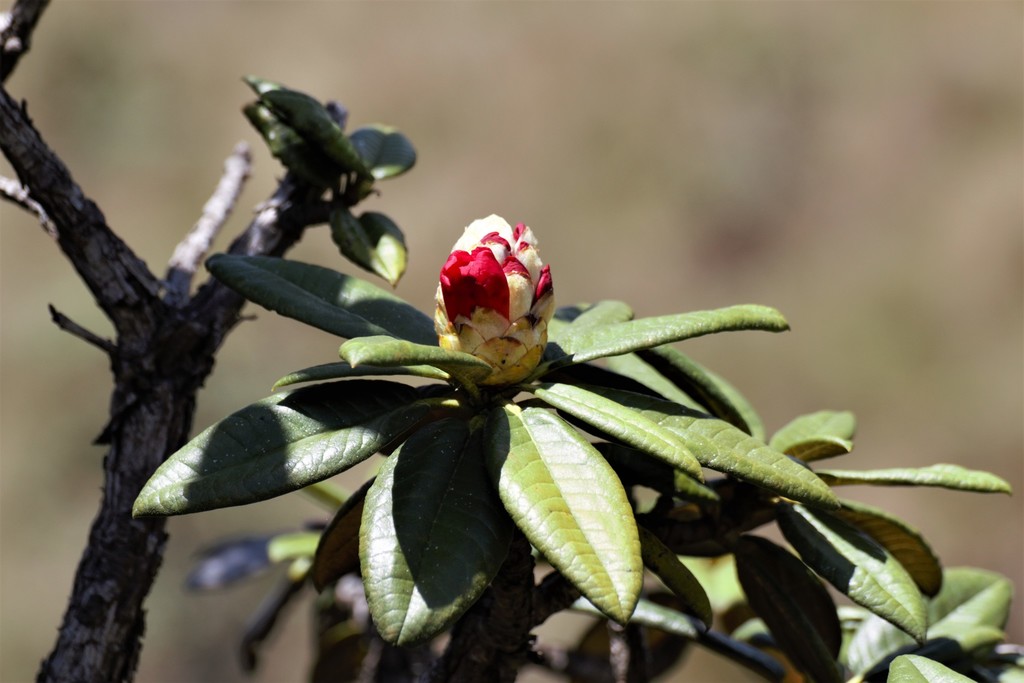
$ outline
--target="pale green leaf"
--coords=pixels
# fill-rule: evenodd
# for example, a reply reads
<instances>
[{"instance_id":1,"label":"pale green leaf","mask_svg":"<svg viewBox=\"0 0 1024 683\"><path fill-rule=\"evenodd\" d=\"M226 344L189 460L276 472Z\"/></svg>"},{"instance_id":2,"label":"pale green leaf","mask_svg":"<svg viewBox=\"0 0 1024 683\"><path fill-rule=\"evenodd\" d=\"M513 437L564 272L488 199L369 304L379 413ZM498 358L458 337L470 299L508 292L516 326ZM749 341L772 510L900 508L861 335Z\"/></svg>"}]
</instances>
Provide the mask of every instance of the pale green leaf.
<instances>
[{"instance_id":1,"label":"pale green leaf","mask_svg":"<svg viewBox=\"0 0 1024 683\"><path fill-rule=\"evenodd\" d=\"M892 554L907 571L924 594L933 597L942 587L942 569L938 558L919 532L908 524L884 511L864 504L843 499L843 507L834 513L838 516L872 538Z\"/></svg>"},{"instance_id":2,"label":"pale green leaf","mask_svg":"<svg viewBox=\"0 0 1024 683\"><path fill-rule=\"evenodd\" d=\"M302 488L332 476L373 455L426 415L430 405L419 400L414 388L384 381L353 380L344 382L320 384L269 397L236 412L199 434L160 466L140 492L133 509L134 516L181 514L254 502Z\"/></svg>"},{"instance_id":3,"label":"pale green leaf","mask_svg":"<svg viewBox=\"0 0 1024 683\"><path fill-rule=\"evenodd\" d=\"M494 578L507 553L513 527L487 478L479 436L471 433L467 424L459 419L438 421L415 433L384 465L367 494L360 532L360 558L369 607L376 627L386 641L403 647L423 642L445 630L475 602Z\"/></svg>"},{"instance_id":4,"label":"pale green leaf","mask_svg":"<svg viewBox=\"0 0 1024 683\"><path fill-rule=\"evenodd\" d=\"M587 362L599 358L623 354L718 332L745 330L762 330L778 332L788 329L788 325L780 313L769 307L754 305L741 305L728 308L646 318L605 325L588 325L574 329L572 325L560 332L551 367Z\"/></svg>"},{"instance_id":5,"label":"pale green leaf","mask_svg":"<svg viewBox=\"0 0 1024 683\"><path fill-rule=\"evenodd\" d=\"M664 398L692 409L703 411L703 406L641 358L638 354L631 353L607 358L606 363L609 369L632 379Z\"/></svg>"},{"instance_id":6,"label":"pale green leaf","mask_svg":"<svg viewBox=\"0 0 1024 683\"><path fill-rule=\"evenodd\" d=\"M660 459L699 481L703 481L702 466L689 450L684 439L635 410L603 396L599 389L591 390L582 386L544 383L530 388L531 392L546 403L611 436L626 444Z\"/></svg>"},{"instance_id":7,"label":"pale green leaf","mask_svg":"<svg viewBox=\"0 0 1024 683\"><path fill-rule=\"evenodd\" d=\"M682 437L697 460L705 467L729 474L794 500L821 507L836 508L840 505L831 490L810 470L730 424L704 413L696 412L674 403L638 394L601 388L602 394L612 400L639 411L646 417Z\"/></svg>"},{"instance_id":8,"label":"pale green leaf","mask_svg":"<svg viewBox=\"0 0 1024 683\"><path fill-rule=\"evenodd\" d=\"M208 258L207 267L216 278L248 299L268 309L342 337L350 338L385 334L423 344L437 344L437 338L432 319L398 297L366 281L345 275L323 267L270 257L218 254Z\"/></svg>"},{"instance_id":9,"label":"pale green leaf","mask_svg":"<svg viewBox=\"0 0 1024 683\"><path fill-rule=\"evenodd\" d=\"M925 600L911 577L893 556L881 546L848 523L829 513L797 505L778 505L778 524L787 541L794 546L806 564L850 599L900 627L920 642L924 640L928 623Z\"/></svg>"},{"instance_id":10,"label":"pale green leaf","mask_svg":"<svg viewBox=\"0 0 1024 683\"><path fill-rule=\"evenodd\" d=\"M1013 583L997 573L980 569L963 567L946 570L942 589L930 604L930 618L933 626L929 629L929 637L944 637L957 638L960 631L973 626L984 626L1002 629L1006 626L1013 593Z\"/></svg>"},{"instance_id":11,"label":"pale green leaf","mask_svg":"<svg viewBox=\"0 0 1024 683\"><path fill-rule=\"evenodd\" d=\"M808 462L852 452L853 447L852 440L856 425L855 417L852 413L845 411L821 411L797 417L774 434L769 443L775 449Z\"/></svg>"},{"instance_id":12,"label":"pale green leaf","mask_svg":"<svg viewBox=\"0 0 1024 683\"><path fill-rule=\"evenodd\" d=\"M384 367L412 367L427 365L441 370L465 383L478 381L490 375L493 369L488 363L468 353L448 350L435 345L418 344L385 336L356 338L344 343L339 350L340 356L354 367L365 365Z\"/></svg>"},{"instance_id":13,"label":"pale green leaf","mask_svg":"<svg viewBox=\"0 0 1024 683\"><path fill-rule=\"evenodd\" d=\"M950 464L938 464L921 468L898 468L861 471L849 470L818 470L818 475L832 486L863 484L879 486L926 486L946 488L956 490L989 493L1011 493L1012 489L1004 479L988 472L973 470Z\"/></svg>"},{"instance_id":14,"label":"pale green leaf","mask_svg":"<svg viewBox=\"0 0 1024 683\"><path fill-rule=\"evenodd\" d=\"M886 683L971 683L972 680L935 661L922 656L914 655L903 655L894 659L890 667Z\"/></svg>"},{"instance_id":15,"label":"pale green leaf","mask_svg":"<svg viewBox=\"0 0 1024 683\"><path fill-rule=\"evenodd\" d=\"M369 376L413 376L446 381L449 377L448 373L431 366L426 365L385 367L364 365L354 368L347 362L342 361L314 366L293 372L277 380L271 389L275 391L283 387L301 383Z\"/></svg>"},{"instance_id":16,"label":"pale green leaf","mask_svg":"<svg viewBox=\"0 0 1024 683\"><path fill-rule=\"evenodd\" d=\"M681 599L691 612L708 627L712 622L713 614L710 602L706 592L696 577L662 541L647 529L640 526L639 530L643 562L662 582L669 589Z\"/></svg>"},{"instance_id":17,"label":"pale green leaf","mask_svg":"<svg viewBox=\"0 0 1024 683\"><path fill-rule=\"evenodd\" d=\"M638 533L630 504L615 473L601 455L577 431L551 412L537 408L521 409L511 403L491 410L487 427L487 462L489 471L507 511L533 546L586 597L612 619L625 624L634 608L642 585L643 571Z\"/></svg>"},{"instance_id":18,"label":"pale green leaf","mask_svg":"<svg viewBox=\"0 0 1024 683\"><path fill-rule=\"evenodd\" d=\"M694 361L677 349L666 345L638 352L641 358L697 402L701 409L733 425L760 440L765 441L765 433L762 420L747 399L725 379Z\"/></svg>"},{"instance_id":19,"label":"pale green leaf","mask_svg":"<svg viewBox=\"0 0 1024 683\"><path fill-rule=\"evenodd\" d=\"M271 562L280 562L297 559L303 557L312 557L316 550L321 534L317 531L304 531L277 535L269 541L267 549L268 556Z\"/></svg>"}]
</instances>

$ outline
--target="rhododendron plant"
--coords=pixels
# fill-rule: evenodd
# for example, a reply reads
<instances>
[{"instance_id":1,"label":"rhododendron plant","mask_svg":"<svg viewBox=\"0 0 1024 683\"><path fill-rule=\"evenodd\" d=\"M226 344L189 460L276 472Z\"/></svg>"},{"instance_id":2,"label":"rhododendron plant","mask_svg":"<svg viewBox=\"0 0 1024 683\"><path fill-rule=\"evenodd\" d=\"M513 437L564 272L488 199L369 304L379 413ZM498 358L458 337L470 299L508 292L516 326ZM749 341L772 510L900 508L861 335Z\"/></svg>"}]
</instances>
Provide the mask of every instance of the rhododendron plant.
<instances>
[{"instance_id":1,"label":"rhododendron plant","mask_svg":"<svg viewBox=\"0 0 1024 683\"><path fill-rule=\"evenodd\" d=\"M407 673L430 669L429 680L509 681L527 660L544 663L530 632L553 613L569 608L590 616L595 625L571 653L608 676L647 661L654 676L678 660L689 642L706 647L768 680L880 680L920 664L899 654L927 654L990 681L1015 666L992 655L1007 616L1009 584L1000 577L972 570L945 570L918 531L880 510L836 495L842 484L924 485L985 492L1008 492L1008 484L996 476L951 465L866 471L819 468L818 461L851 453L855 421L847 411L814 411L770 432L737 388L674 346L692 337L741 330L786 331L787 321L772 307L745 305L636 319L627 303L612 300L555 308L550 268L542 264L532 229L491 216L470 222L440 271L433 319L385 289L327 268L274 258L216 255L207 264L214 276L255 303L343 338L338 360L291 372L274 385L287 390L247 406L201 432L159 468L135 500L134 515L173 515L254 502L301 489L328 505L330 518L305 531L266 536L263 545L229 543L206 556L200 567L235 576L235 564L291 563L282 589L245 639L247 653L262 639L280 605L306 583L321 591L315 680L381 680L384 651L405 659ZM312 192L332 190L332 232L344 255L393 284L405 269L405 242L397 226L380 213L349 213L382 179L398 175L416 159L409 142L394 129L377 127L348 134L314 98L251 78L260 100L249 108L277 155ZM383 455L378 471L354 492L342 491L326 480L377 454ZM841 621L827 583L854 603ZM784 543L749 532L775 523ZM977 606L972 597L983 594L999 598ZM729 620L717 621L713 609L729 610ZM660 638L643 639L643 629L658 631Z\"/></svg>"},{"instance_id":2,"label":"rhododendron plant","mask_svg":"<svg viewBox=\"0 0 1024 683\"><path fill-rule=\"evenodd\" d=\"M464 351L482 359L494 368L494 372L480 382L485 385L509 384L525 378L538 364L547 341L547 325L554 311L554 298L549 265L542 265L532 230L521 222L513 228L502 218L492 215L475 221L468 226L441 270L436 299L435 325L441 347L455 351Z\"/></svg>"}]
</instances>

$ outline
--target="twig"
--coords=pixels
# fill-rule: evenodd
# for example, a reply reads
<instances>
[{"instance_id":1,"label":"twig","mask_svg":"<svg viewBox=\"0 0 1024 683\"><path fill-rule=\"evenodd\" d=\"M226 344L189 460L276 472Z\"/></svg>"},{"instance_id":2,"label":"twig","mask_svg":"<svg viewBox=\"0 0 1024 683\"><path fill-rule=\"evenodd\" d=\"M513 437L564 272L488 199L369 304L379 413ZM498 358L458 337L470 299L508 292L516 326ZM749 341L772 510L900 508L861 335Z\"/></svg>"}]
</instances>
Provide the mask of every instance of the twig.
<instances>
[{"instance_id":1,"label":"twig","mask_svg":"<svg viewBox=\"0 0 1024 683\"><path fill-rule=\"evenodd\" d=\"M202 215L188 234L177 246L170 260L166 280L164 301L173 307L181 307L188 299L188 294L192 279L200 263L233 210L246 180L249 176L251 167L251 153L247 143L239 142L224 163L224 173L211 197L204 206Z\"/></svg>"},{"instance_id":2,"label":"twig","mask_svg":"<svg viewBox=\"0 0 1024 683\"><path fill-rule=\"evenodd\" d=\"M56 228L41 205L31 198L27 188L18 181L9 177L0 176L0 196L30 212L36 215L44 229L50 237L57 238Z\"/></svg>"},{"instance_id":3,"label":"twig","mask_svg":"<svg viewBox=\"0 0 1024 683\"><path fill-rule=\"evenodd\" d=\"M108 354L113 354L116 350L116 345L109 340L101 337L79 325L57 310L53 305L49 305L48 309L51 315L51 319L59 328L88 343L99 348Z\"/></svg>"},{"instance_id":4,"label":"twig","mask_svg":"<svg viewBox=\"0 0 1024 683\"><path fill-rule=\"evenodd\" d=\"M17 0L11 10L0 15L0 83L5 82L22 56L29 51L31 40L31 35L43 11L49 3L49 0Z\"/></svg>"}]
</instances>

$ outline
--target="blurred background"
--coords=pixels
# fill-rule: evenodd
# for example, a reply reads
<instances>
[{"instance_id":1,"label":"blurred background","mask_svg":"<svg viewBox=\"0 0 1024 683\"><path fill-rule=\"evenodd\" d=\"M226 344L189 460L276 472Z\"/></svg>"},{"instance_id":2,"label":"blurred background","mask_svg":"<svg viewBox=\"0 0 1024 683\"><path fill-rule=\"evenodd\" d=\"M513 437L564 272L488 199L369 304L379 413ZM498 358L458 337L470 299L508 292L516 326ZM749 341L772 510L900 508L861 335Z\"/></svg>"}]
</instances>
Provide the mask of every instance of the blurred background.
<instances>
[{"instance_id":1,"label":"blurred background","mask_svg":"<svg viewBox=\"0 0 1024 683\"><path fill-rule=\"evenodd\" d=\"M835 466L866 468L951 462L995 472L1014 484L1016 498L931 490L850 488L843 494L889 509L921 529L948 566L973 565L1000 571L1024 588L1024 448L1022 442L1024 243L1021 3L264 3L78 2L52 4L7 89L27 103L37 126L114 228L161 276L175 244L194 223L237 140L254 146L254 174L217 249L242 229L283 172L238 111L252 96L239 78L250 72L349 106L351 126L380 121L400 127L419 148L419 165L361 208L385 211L406 231L412 264L397 293L429 311L440 265L467 222L493 212L533 226L562 304L621 297L645 316L756 301L781 308L794 328L784 336L746 333L694 340L683 348L743 389L773 430L800 413L827 408L853 410L860 419L856 451ZM54 642L77 561L100 495L102 449L90 445L106 419L110 382L103 355L50 324L47 303L105 337L112 331L65 260L31 216L0 202L0 303L2 310L0 681L30 681ZM226 535L297 527L321 511L295 495L256 505L170 520L169 551L149 603L140 683L243 680L235 649L242 626L273 577L217 595L186 595L182 583L198 549ZM335 359L338 340L249 306L256 318L233 331L200 398L197 429L262 396L287 371ZM292 611L270 643L254 681L302 681L310 661L308 601ZM310 231L291 257L349 270L321 227ZM689 661L690 680L745 681L744 674L705 655ZM1024 640L1019 600L1009 638Z\"/></svg>"}]
</instances>

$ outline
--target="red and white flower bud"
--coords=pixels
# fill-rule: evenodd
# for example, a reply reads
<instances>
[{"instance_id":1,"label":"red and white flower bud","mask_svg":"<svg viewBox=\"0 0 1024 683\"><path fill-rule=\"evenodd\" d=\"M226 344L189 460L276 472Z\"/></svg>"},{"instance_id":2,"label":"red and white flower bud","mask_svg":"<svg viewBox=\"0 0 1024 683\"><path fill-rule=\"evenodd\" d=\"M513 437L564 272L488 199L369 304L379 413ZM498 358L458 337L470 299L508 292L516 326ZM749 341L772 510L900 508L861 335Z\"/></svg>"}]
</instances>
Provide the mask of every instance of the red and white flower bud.
<instances>
[{"instance_id":1,"label":"red and white flower bud","mask_svg":"<svg viewBox=\"0 0 1024 683\"><path fill-rule=\"evenodd\" d=\"M441 347L473 354L491 365L495 370L480 384L489 385L510 384L522 380L538 365L547 341L547 327L554 311L554 298L549 266L543 265L537 252L536 241L530 228L521 223L513 227L495 214L468 225L441 271L436 298L435 326Z\"/></svg>"}]
</instances>

